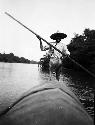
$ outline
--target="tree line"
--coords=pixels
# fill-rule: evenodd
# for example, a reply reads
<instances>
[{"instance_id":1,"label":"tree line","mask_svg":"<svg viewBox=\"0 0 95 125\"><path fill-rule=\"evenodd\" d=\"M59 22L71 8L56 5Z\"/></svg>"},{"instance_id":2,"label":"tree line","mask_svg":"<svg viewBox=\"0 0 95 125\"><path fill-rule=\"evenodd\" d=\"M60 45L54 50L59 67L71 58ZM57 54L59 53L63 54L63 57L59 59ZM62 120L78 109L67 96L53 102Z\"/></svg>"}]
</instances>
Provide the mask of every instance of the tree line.
<instances>
[{"instance_id":1,"label":"tree line","mask_svg":"<svg viewBox=\"0 0 95 125\"><path fill-rule=\"evenodd\" d=\"M26 63L31 64L29 63L34 64L38 63L36 61L27 59L23 57L20 57L16 56L12 53L7 54L3 53L2 55L0 52L0 62L4 62L15 63Z\"/></svg>"},{"instance_id":2,"label":"tree line","mask_svg":"<svg viewBox=\"0 0 95 125\"><path fill-rule=\"evenodd\" d=\"M74 38L71 39L70 44L67 45L67 47L70 53L70 57L72 58L79 63L85 67L94 71L95 69L95 30L91 30L88 28L84 30L82 34L83 35L75 34Z\"/></svg>"}]
</instances>

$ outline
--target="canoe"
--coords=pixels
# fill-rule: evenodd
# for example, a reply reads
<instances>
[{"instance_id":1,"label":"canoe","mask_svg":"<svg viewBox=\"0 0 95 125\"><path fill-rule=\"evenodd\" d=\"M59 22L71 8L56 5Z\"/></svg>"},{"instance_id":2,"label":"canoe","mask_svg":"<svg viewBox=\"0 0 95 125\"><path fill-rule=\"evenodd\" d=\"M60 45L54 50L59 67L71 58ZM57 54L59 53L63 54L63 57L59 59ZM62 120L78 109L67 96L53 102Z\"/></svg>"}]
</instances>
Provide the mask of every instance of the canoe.
<instances>
[{"instance_id":1,"label":"canoe","mask_svg":"<svg viewBox=\"0 0 95 125\"><path fill-rule=\"evenodd\" d=\"M9 110L4 114L0 117L0 125L40 125L93 125L93 121L92 119L84 109L82 105L75 95L62 83L55 81L48 81L48 83L45 83L33 88L29 91L25 93L24 94L21 98L16 101L13 105L11 105Z\"/></svg>"}]
</instances>

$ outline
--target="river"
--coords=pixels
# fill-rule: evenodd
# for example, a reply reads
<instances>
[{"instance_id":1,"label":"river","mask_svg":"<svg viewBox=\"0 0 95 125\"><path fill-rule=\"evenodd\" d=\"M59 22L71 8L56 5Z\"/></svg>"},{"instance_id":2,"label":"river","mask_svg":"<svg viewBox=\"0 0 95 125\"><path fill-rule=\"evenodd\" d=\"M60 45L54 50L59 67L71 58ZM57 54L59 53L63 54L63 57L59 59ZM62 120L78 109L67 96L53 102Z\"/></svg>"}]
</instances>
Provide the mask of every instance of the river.
<instances>
[{"instance_id":1,"label":"river","mask_svg":"<svg viewBox=\"0 0 95 125\"><path fill-rule=\"evenodd\" d=\"M39 69L37 64L30 64L12 63L0 63L0 113L4 110L20 97L24 92L26 92L33 87L42 83L42 81L48 82L46 81L50 80L49 78L49 74L45 72L43 72ZM64 83L62 84L66 84L66 86L68 86L69 90L70 88L80 100L84 107L91 116L92 117L94 118L94 89L92 85L94 85L95 83L95 78L93 78L86 74L86 75L83 73L72 71L73 70L64 69L64 71L61 75L60 77L60 81ZM52 77L52 81L55 81L55 74L53 74Z\"/></svg>"}]
</instances>

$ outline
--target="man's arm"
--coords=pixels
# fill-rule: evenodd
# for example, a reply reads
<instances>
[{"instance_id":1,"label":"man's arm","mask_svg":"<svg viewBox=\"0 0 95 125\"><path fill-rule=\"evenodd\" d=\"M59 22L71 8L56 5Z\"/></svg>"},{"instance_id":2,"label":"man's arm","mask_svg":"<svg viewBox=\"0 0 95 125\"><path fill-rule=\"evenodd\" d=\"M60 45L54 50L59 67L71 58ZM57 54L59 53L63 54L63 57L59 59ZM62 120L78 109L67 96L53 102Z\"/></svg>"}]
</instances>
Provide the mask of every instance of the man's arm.
<instances>
[{"instance_id":1,"label":"man's arm","mask_svg":"<svg viewBox=\"0 0 95 125\"><path fill-rule=\"evenodd\" d=\"M46 50L43 46L41 39L38 35L37 38L39 39L40 43L40 47L41 51L46 51Z\"/></svg>"}]
</instances>

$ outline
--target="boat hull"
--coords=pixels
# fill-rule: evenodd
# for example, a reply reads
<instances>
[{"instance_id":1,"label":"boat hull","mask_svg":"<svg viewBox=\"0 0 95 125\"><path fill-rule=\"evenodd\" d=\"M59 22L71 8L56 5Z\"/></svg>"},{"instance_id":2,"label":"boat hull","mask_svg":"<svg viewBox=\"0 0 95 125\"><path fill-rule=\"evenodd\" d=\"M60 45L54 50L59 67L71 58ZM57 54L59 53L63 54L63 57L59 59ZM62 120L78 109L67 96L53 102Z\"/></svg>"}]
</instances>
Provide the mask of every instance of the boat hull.
<instances>
[{"instance_id":1,"label":"boat hull","mask_svg":"<svg viewBox=\"0 0 95 125\"><path fill-rule=\"evenodd\" d=\"M15 105L11 106L10 105L10 109L5 115L4 113L0 120L0 125L27 125L25 124L30 125L93 125L93 123L92 119L87 113L84 109L80 102L77 98L64 84L57 82L47 82L49 83L45 83L32 89L28 92L23 95L16 103L15 101Z\"/></svg>"}]
</instances>

